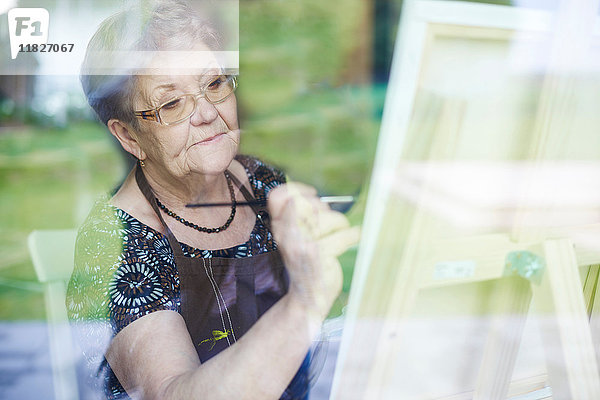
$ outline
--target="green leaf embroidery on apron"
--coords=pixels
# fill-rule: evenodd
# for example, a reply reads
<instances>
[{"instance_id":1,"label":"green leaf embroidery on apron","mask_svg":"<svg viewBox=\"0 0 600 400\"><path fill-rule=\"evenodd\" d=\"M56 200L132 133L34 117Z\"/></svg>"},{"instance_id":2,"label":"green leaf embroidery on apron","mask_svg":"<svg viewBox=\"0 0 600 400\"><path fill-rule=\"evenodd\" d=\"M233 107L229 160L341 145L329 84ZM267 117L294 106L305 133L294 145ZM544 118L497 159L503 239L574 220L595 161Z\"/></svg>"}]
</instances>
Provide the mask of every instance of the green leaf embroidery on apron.
<instances>
[{"instance_id":1,"label":"green leaf embroidery on apron","mask_svg":"<svg viewBox=\"0 0 600 400\"><path fill-rule=\"evenodd\" d=\"M212 342L212 344L210 348L209 347L209 351L213 349L216 344L217 341L223 339L227 337L231 331L227 330L223 331L217 330L213 330L212 333L213 337L201 341L199 344L200 345L206 342Z\"/></svg>"}]
</instances>

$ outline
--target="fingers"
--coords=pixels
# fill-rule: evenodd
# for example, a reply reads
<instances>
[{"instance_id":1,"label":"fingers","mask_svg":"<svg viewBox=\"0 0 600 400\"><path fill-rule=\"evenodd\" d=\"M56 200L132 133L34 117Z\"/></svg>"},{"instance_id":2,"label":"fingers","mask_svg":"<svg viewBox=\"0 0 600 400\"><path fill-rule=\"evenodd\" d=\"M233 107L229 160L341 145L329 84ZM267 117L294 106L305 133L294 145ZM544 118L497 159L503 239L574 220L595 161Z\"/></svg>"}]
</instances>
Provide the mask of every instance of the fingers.
<instances>
[{"instance_id":1,"label":"fingers","mask_svg":"<svg viewBox=\"0 0 600 400\"><path fill-rule=\"evenodd\" d=\"M336 257L344 253L349 248L359 243L360 235L360 227L348 227L348 228L336 231L331 234L320 239L318 243L320 254L327 256L331 256Z\"/></svg>"},{"instance_id":2,"label":"fingers","mask_svg":"<svg viewBox=\"0 0 600 400\"><path fill-rule=\"evenodd\" d=\"M279 219L286 214L284 211L290 207L292 198L289 194L286 185L281 185L270 191L268 198L268 207L271 218L275 220Z\"/></svg>"},{"instance_id":3,"label":"fingers","mask_svg":"<svg viewBox=\"0 0 600 400\"><path fill-rule=\"evenodd\" d=\"M317 242L318 248L326 254L336 257L358 242L360 234L359 228L351 228L347 219L343 214L331 210L328 205L322 203L316 195L316 190L308 185L292 182L274 189L269 196L269 209L273 218L287 226L287 238L292 240L292 236L299 235L293 240L297 245L301 242L308 240Z\"/></svg>"},{"instance_id":4,"label":"fingers","mask_svg":"<svg viewBox=\"0 0 600 400\"><path fill-rule=\"evenodd\" d=\"M315 188L311 186L297 182L287 182L284 186L289 192L293 196L316 196L317 193Z\"/></svg>"},{"instance_id":5,"label":"fingers","mask_svg":"<svg viewBox=\"0 0 600 400\"><path fill-rule=\"evenodd\" d=\"M344 228L348 226L348 222L343 214L332 211L327 204L320 201L314 188L310 186L295 182L291 182L273 189L270 193L268 199L269 211L273 219L281 217L285 208L288 213L292 207L298 223L305 231L310 232L312 237L318 238L338 229Z\"/></svg>"},{"instance_id":6,"label":"fingers","mask_svg":"<svg viewBox=\"0 0 600 400\"><path fill-rule=\"evenodd\" d=\"M319 210L322 209L314 188L298 183L293 182L285 185L292 202L296 217L296 221L302 232L313 239L318 232L318 222L317 222Z\"/></svg>"},{"instance_id":7,"label":"fingers","mask_svg":"<svg viewBox=\"0 0 600 400\"><path fill-rule=\"evenodd\" d=\"M315 232L316 238L320 238L325 236L331 233L339 230L344 229L349 227L349 223L346 217L341 213L330 210L328 206L324 205L327 208L324 210L319 210L316 217L317 226Z\"/></svg>"}]
</instances>

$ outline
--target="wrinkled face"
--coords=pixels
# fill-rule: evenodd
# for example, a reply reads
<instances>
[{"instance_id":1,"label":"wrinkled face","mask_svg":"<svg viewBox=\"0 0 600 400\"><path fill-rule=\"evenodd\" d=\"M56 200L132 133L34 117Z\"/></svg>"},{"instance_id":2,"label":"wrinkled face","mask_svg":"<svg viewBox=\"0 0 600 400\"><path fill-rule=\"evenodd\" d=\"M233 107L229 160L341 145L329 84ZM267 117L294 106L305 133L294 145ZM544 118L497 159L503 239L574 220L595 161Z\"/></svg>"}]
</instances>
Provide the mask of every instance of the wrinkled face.
<instances>
[{"instance_id":1,"label":"wrinkled face","mask_svg":"<svg viewBox=\"0 0 600 400\"><path fill-rule=\"evenodd\" d=\"M198 99L195 110L189 119L177 124L166 126L154 121L140 120L140 130L137 134L139 145L147 156L146 163L165 170L169 175L176 177L184 177L192 173L197 173L213 175L222 173L229 165L237 153L240 136L238 124L235 92L221 103L211 104L203 97ZM143 110L152 109L168 102L172 99L185 94L198 94L221 72L217 69L204 69L195 74L188 74L189 70L181 75L181 70L169 69L174 60L157 59L152 64L161 74L146 74L137 76L137 95L134 104L135 110ZM174 74L162 74L172 70Z\"/></svg>"}]
</instances>

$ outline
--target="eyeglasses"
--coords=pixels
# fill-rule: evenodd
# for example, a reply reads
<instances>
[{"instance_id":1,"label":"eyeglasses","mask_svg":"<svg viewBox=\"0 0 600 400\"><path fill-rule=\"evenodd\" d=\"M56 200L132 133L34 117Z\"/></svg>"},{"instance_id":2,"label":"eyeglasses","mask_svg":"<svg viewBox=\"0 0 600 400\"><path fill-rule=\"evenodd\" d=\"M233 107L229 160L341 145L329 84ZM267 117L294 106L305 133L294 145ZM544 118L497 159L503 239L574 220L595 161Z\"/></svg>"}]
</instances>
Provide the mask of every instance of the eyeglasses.
<instances>
[{"instance_id":1,"label":"eyeglasses","mask_svg":"<svg viewBox=\"0 0 600 400\"><path fill-rule=\"evenodd\" d=\"M169 100L157 107L153 109L142 111L134 111L134 115L139 118L157 122L163 125L174 125L182 122L190 118L196 109L198 100L203 97L211 104L217 104L226 100L237 88L237 78L234 76L224 75L220 75L209 83L197 94L185 94Z\"/></svg>"}]
</instances>

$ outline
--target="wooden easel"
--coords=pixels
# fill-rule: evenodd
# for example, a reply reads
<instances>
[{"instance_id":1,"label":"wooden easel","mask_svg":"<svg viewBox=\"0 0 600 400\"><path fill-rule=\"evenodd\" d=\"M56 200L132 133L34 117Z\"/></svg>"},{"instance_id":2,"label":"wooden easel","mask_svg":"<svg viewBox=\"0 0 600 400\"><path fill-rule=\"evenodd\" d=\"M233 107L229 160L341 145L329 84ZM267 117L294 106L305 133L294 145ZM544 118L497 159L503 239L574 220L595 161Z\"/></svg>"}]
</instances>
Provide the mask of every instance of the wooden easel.
<instances>
[{"instance_id":1,"label":"wooden easel","mask_svg":"<svg viewBox=\"0 0 600 400\"><path fill-rule=\"evenodd\" d=\"M453 160L458 151L462 130L460 116L466 106L459 101L444 100L423 109L437 109L438 121L426 149L420 180L400 196L395 196L389 188L390 171L394 171L394 180L409 180L410 172L399 172L405 167L393 150L410 157L402 138L393 140L399 148L388 143L380 145L377 156L382 158L374 168L389 180L373 178L372 191L380 191L368 199L373 211L367 211L366 221L377 228L364 228L371 234L377 231L377 237L360 250L358 263L370 267L355 273L354 280L360 282L360 287L351 294L349 315L332 395L332 399L394 399L394 387L399 384L396 367L408 318L423 290L480 282L497 281L487 300L493 305L493 312L475 386L458 392L430 398L501 400L550 385L554 399L600 399L600 378L594 346L600 350L600 305L589 320L579 275L579 266L600 263L600 253L584 248L574 239L580 230L600 231L600 226L544 228L532 221L532 212L525 206L518 208L512 229L505 233L486 233L438 239L435 234L444 231L439 220L431 216L427 202L441 192L435 179L439 169L429 164L432 160ZM596 15L598 0L583 2L564 2L552 41L551 57L541 89L536 117L525 158L532 162L526 170L528 181L534 183L547 165L546 160L563 160L564 137L572 125L569 116L573 109L573 76L565 71L565 54L576 62L587 50L593 21L581 20L580 15ZM424 57L406 44L409 38L427 43L432 40L425 24L408 20L429 7L443 30L452 30L440 16L459 12L446 2L414 2L407 2L404 24L396 51L403 66L401 75L392 76L391 89L415 90L423 74L419 72L419 60L415 65L405 60ZM543 326L542 337L547 349L547 372L523 381L513 381L513 371L519 348L519 339L528 316L539 316ZM382 131L408 132L406 142L428 126L409 124L417 97L408 101L395 98L392 92L385 103L402 117L393 116L386 110ZM540 265L535 276L528 276L526 263L511 271L511 255L531 255ZM493 6L468 5L482 15ZM409 202L418 206L407 206L406 193L415 195ZM500 14L514 11L498 8ZM385 275L369 271L386 271ZM551 203L546 210L554 210ZM600 296L593 300L600 304Z\"/></svg>"}]
</instances>

